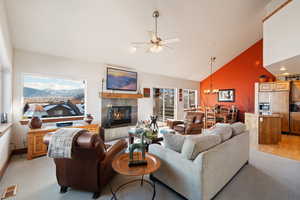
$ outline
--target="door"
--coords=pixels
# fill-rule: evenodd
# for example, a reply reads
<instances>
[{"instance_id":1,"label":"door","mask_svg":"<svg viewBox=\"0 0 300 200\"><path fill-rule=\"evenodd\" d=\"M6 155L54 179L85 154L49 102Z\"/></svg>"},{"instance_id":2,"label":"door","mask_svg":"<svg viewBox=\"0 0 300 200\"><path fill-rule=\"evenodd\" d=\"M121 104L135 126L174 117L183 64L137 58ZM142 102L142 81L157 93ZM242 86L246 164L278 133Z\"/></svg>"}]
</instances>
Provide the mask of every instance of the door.
<instances>
[{"instance_id":1,"label":"door","mask_svg":"<svg viewBox=\"0 0 300 200\"><path fill-rule=\"evenodd\" d=\"M154 88L154 102L153 113L158 116L159 121L165 121L168 119L174 119L175 117L175 89L163 88Z\"/></svg>"},{"instance_id":2,"label":"door","mask_svg":"<svg viewBox=\"0 0 300 200\"><path fill-rule=\"evenodd\" d=\"M284 91L280 92L274 92L272 93L272 97L271 106L272 114L280 114L282 117L282 132L288 132L290 131L289 116L289 92L287 91Z\"/></svg>"},{"instance_id":3,"label":"door","mask_svg":"<svg viewBox=\"0 0 300 200\"><path fill-rule=\"evenodd\" d=\"M295 102L300 102L300 81L293 81L292 86L292 101Z\"/></svg>"}]
</instances>

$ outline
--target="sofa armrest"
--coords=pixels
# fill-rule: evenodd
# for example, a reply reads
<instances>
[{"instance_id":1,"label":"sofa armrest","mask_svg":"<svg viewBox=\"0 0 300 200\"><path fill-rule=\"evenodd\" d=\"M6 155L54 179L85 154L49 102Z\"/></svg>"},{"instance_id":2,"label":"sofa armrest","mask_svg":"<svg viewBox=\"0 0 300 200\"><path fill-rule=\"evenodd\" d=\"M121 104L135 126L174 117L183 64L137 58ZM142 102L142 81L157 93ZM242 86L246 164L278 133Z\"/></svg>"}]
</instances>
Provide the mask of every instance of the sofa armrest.
<instances>
[{"instance_id":1,"label":"sofa armrest","mask_svg":"<svg viewBox=\"0 0 300 200\"><path fill-rule=\"evenodd\" d=\"M191 160L186 159L182 157L180 153L156 144L152 144L149 148L149 153L150 153L158 157L161 161L161 167L157 171L152 174L155 178L162 182L180 194L188 198L188 199L200 199L199 194L200 196L202 189L201 184L201 177L202 165L198 166ZM195 196L194 198L191 196Z\"/></svg>"},{"instance_id":2,"label":"sofa armrest","mask_svg":"<svg viewBox=\"0 0 300 200\"><path fill-rule=\"evenodd\" d=\"M186 133L187 134L190 132L195 129L199 129L202 130L203 126L202 124L198 124L192 123L194 124L186 124L185 134Z\"/></svg>"},{"instance_id":3,"label":"sofa armrest","mask_svg":"<svg viewBox=\"0 0 300 200\"><path fill-rule=\"evenodd\" d=\"M105 154L105 159L101 162L105 165L111 163L115 156L118 155L118 154L126 149L128 145L126 141L123 139L121 140L120 140L111 147Z\"/></svg>"},{"instance_id":4,"label":"sofa armrest","mask_svg":"<svg viewBox=\"0 0 300 200\"><path fill-rule=\"evenodd\" d=\"M175 126L179 124L181 124L185 123L181 120L167 120L167 126L172 129L174 129L174 125Z\"/></svg>"}]
</instances>

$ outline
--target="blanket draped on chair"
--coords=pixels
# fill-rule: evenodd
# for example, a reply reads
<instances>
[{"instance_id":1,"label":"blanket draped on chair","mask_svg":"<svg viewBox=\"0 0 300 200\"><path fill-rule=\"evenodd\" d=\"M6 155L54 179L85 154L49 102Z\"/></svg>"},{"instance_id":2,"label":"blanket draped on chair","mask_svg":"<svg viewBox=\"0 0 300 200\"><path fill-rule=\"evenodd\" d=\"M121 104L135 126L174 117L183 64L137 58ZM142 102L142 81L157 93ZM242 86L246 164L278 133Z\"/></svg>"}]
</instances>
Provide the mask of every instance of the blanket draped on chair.
<instances>
[{"instance_id":1,"label":"blanket draped on chair","mask_svg":"<svg viewBox=\"0 0 300 200\"><path fill-rule=\"evenodd\" d=\"M72 157L72 148L74 139L77 134L80 134L78 133L84 129L78 128L61 128L54 132L49 142L48 151L48 157L55 158L67 158L71 159Z\"/></svg>"}]
</instances>

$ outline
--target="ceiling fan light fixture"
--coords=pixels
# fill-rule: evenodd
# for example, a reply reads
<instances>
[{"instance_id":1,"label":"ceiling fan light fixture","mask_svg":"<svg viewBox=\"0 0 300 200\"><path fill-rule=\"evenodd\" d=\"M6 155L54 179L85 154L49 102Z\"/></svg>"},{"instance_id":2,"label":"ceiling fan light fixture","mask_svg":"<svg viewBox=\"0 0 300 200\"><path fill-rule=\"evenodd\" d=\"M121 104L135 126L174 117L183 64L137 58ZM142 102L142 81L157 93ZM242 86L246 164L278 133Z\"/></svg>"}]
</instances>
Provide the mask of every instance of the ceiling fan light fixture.
<instances>
[{"instance_id":1,"label":"ceiling fan light fixture","mask_svg":"<svg viewBox=\"0 0 300 200\"><path fill-rule=\"evenodd\" d=\"M150 49L151 52L154 53L158 53L162 51L163 49L163 47L159 45L153 45Z\"/></svg>"}]
</instances>

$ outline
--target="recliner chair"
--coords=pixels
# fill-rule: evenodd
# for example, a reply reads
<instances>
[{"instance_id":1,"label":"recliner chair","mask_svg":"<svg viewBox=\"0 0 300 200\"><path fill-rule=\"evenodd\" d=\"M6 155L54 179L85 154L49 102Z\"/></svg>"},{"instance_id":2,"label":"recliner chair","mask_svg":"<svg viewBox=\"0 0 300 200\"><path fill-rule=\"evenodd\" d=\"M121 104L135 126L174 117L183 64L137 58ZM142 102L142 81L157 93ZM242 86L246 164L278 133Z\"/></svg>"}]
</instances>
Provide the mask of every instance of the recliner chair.
<instances>
[{"instance_id":1,"label":"recliner chair","mask_svg":"<svg viewBox=\"0 0 300 200\"><path fill-rule=\"evenodd\" d=\"M104 186L110 181L114 174L112 167L112 162L114 157L121 152L127 147L127 143L124 139L119 141L106 151L105 146L102 140L98 134L92 134L87 131L83 131L78 137L74 139L72 159L54 159L56 166L56 174L58 183L61 187L61 193L65 193L69 187L80 190L89 191L94 193L93 198L97 198L99 197ZM51 134L48 134L43 137L45 145L48 145L50 140Z\"/></svg>"}]
</instances>

